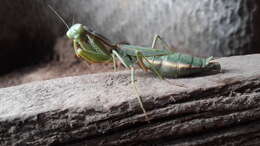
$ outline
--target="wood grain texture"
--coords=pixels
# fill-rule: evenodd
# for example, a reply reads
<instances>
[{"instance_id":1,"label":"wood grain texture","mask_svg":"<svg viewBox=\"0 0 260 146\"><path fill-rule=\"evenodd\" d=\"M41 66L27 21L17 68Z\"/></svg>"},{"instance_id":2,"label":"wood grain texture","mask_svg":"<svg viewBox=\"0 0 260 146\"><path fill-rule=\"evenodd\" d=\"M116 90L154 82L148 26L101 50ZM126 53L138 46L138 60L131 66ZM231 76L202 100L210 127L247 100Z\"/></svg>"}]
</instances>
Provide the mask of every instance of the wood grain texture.
<instances>
[{"instance_id":1,"label":"wood grain texture","mask_svg":"<svg viewBox=\"0 0 260 146\"><path fill-rule=\"evenodd\" d=\"M36 82L13 87L0 89L0 145L70 145L74 146L83 145L180 145L190 146L211 145L260 145L260 73L259 54L252 55L231 57L218 59L223 69L222 73L207 75L202 75L188 78L159 80L149 73L138 72L137 75L139 89L150 119L150 123L146 121L136 98L133 93L132 87L130 81L129 71L89 75L74 77L70 77L46 81Z\"/></svg>"}]
</instances>

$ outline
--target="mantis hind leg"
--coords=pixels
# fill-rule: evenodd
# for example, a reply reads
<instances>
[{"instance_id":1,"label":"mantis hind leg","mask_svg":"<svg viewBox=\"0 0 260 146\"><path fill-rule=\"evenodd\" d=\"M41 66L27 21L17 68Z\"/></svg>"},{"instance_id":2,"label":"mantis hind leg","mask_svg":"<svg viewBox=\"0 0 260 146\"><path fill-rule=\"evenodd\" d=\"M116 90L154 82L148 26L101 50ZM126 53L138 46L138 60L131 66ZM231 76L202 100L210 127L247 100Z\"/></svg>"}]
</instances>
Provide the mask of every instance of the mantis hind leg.
<instances>
[{"instance_id":1,"label":"mantis hind leg","mask_svg":"<svg viewBox=\"0 0 260 146\"><path fill-rule=\"evenodd\" d=\"M160 79L164 79L163 78L161 74L155 67L142 53L138 51L136 51L136 54L137 60L140 66L142 66L146 68L148 68L148 67L146 67L143 61L144 60L149 64L149 68L152 72L154 72Z\"/></svg>"},{"instance_id":2,"label":"mantis hind leg","mask_svg":"<svg viewBox=\"0 0 260 146\"><path fill-rule=\"evenodd\" d=\"M157 45L160 40L160 42L161 44L163 48L164 48L170 51L171 50L173 50L171 48L162 37L156 34L153 39L152 46L152 48L157 49L155 48L159 49L163 49L157 46Z\"/></svg>"}]
</instances>

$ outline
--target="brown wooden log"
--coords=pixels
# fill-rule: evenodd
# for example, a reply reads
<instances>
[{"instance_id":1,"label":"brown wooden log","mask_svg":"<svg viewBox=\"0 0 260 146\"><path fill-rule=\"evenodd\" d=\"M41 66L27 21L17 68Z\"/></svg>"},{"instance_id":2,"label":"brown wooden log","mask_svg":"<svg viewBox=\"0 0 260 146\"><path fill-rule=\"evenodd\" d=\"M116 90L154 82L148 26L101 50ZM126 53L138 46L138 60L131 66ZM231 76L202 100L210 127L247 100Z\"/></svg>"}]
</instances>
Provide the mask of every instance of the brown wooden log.
<instances>
[{"instance_id":1,"label":"brown wooden log","mask_svg":"<svg viewBox=\"0 0 260 146\"><path fill-rule=\"evenodd\" d=\"M211 145L260 145L260 54L241 56L218 59L223 69L222 73L187 78L159 80L148 73L138 72L138 85L146 110L151 121L146 121L131 86L129 79L129 71L72 77L31 83L13 87L0 89L0 145L113 145L183 145L188 146Z\"/></svg>"}]
</instances>

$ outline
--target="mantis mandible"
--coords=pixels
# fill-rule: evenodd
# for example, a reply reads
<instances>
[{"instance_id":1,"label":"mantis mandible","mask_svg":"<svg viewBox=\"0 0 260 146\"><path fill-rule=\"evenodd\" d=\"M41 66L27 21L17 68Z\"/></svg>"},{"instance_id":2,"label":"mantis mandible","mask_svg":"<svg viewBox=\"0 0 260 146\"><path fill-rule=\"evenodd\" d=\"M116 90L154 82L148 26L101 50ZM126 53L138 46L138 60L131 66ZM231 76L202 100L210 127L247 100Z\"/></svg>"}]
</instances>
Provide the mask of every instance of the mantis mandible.
<instances>
[{"instance_id":1,"label":"mantis mandible","mask_svg":"<svg viewBox=\"0 0 260 146\"><path fill-rule=\"evenodd\" d=\"M137 65L144 71L149 71L153 72L156 76L162 79L165 77L176 78L191 75L195 73L210 71L216 71L218 72L222 69L219 63L213 61L213 57L201 58L185 54L175 52L171 51L169 46L159 35L155 35L153 42L151 47L144 47L132 45L122 44L112 44L109 40L102 36L92 31L85 26L81 24L75 24L69 28L67 24L65 23L68 28L67 37L73 41L73 46L75 54L86 61L92 63L99 63L110 62L114 64L114 68L116 71L116 60L118 60L122 63L124 67L131 70L131 82L134 88L138 101L143 112L147 120L148 118L147 114L140 96L137 90L136 81L135 69L135 65ZM165 49L156 48L155 45L160 41ZM56 15L58 13L50 7L54 11ZM62 20L64 22L65 22L62 18L58 15Z\"/></svg>"}]
</instances>

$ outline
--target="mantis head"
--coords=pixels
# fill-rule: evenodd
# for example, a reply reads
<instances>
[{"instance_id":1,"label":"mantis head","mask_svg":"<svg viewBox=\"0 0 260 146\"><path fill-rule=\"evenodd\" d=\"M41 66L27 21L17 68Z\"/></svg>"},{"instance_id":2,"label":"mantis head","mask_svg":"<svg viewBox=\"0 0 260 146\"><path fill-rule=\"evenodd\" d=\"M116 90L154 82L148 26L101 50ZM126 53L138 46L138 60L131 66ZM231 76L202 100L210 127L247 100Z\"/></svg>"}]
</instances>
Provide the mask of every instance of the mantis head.
<instances>
[{"instance_id":1,"label":"mantis head","mask_svg":"<svg viewBox=\"0 0 260 146\"><path fill-rule=\"evenodd\" d=\"M70 27L66 34L69 39L77 39L81 38L82 35L86 34L87 29L84 25L80 24L75 24L71 27Z\"/></svg>"}]
</instances>

